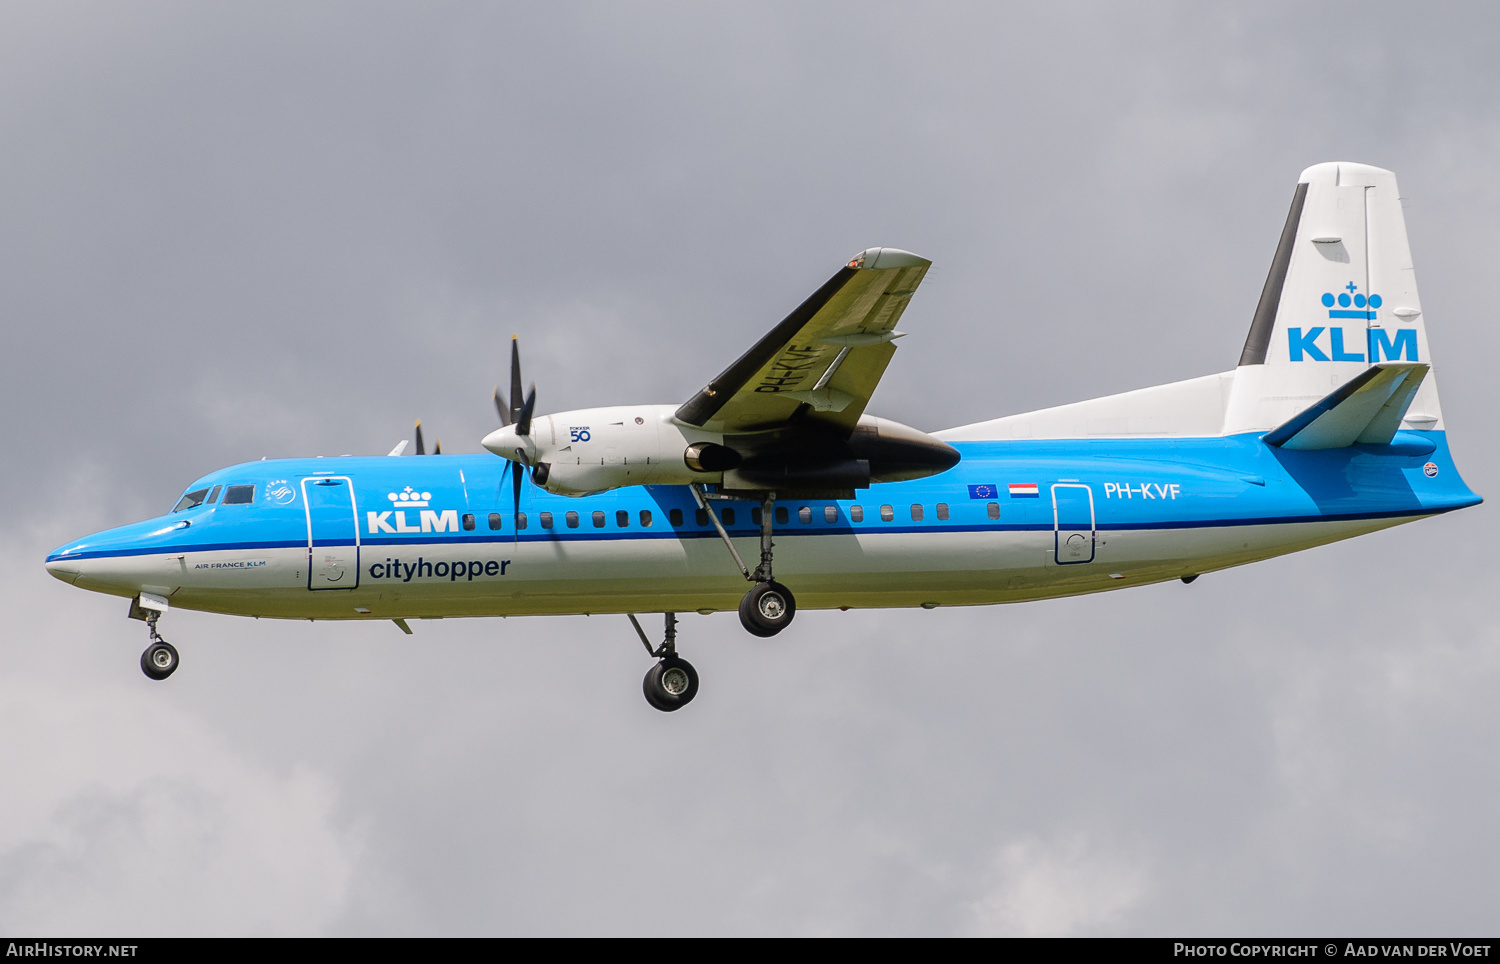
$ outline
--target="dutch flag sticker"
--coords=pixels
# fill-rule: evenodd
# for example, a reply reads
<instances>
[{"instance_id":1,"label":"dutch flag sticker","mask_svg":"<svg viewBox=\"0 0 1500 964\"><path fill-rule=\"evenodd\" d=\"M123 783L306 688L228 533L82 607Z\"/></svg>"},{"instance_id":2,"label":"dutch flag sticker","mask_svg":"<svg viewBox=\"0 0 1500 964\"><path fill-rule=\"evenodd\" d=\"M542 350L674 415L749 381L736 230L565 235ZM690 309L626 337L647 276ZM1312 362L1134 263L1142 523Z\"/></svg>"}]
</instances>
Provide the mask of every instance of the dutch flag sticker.
<instances>
[{"instance_id":1,"label":"dutch flag sticker","mask_svg":"<svg viewBox=\"0 0 1500 964\"><path fill-rule=\"evenodd\" d=\"M1008 486L1010 498L1039 498L1039 486L1035 483L1012 483Z\"/></svg>"}]
</instances>

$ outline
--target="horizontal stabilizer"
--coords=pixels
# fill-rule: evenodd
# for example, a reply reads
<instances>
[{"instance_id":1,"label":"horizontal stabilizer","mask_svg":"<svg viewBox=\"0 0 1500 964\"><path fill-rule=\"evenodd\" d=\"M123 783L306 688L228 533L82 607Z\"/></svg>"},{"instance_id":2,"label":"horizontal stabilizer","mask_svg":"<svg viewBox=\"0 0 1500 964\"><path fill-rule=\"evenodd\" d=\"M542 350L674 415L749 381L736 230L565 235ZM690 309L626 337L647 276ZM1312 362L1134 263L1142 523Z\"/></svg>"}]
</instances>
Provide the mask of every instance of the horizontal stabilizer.
<instances>
[{"instance_id":1,"label":"horizontal stabilizer","mask_svg":"<svg viewBox=\"0 0 1500 964\"><path fill-rule=\"evenodd\" d=\"M1357 443L1388 444L1395 435L1417 390L1430 368L1426 363L1382 363L1367 369L1332 393L1265 435L1262 439L1269 445L1295 450L1319 450L1345 447Z\"/></svg>"}]
</instances>

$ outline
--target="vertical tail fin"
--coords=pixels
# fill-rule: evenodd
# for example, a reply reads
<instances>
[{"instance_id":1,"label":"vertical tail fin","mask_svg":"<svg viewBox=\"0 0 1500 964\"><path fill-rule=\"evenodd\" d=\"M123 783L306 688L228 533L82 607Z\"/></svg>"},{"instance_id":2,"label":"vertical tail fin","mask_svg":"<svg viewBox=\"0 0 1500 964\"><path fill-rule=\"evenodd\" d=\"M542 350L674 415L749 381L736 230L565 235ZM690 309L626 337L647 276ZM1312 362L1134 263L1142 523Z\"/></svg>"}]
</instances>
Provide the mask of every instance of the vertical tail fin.
<instances>
[{"instance_id":1,"label":"vertical tail fin","mask_svg":"<svg viewBox=\"0 0 1500 964\"><path fill-rule=\"evenodd\" d=\"M1226 416L1225 433L1263 431L1283 423L1383 361L1430 364L1431 360L1395 176L1389 171L1365 165L1340 162L1315 165L1303 172L1239 362ZM1430 372L1417 389L1404 415L1404 428L1442 429L1435 376Z\"/></svg>"}]
</instances>

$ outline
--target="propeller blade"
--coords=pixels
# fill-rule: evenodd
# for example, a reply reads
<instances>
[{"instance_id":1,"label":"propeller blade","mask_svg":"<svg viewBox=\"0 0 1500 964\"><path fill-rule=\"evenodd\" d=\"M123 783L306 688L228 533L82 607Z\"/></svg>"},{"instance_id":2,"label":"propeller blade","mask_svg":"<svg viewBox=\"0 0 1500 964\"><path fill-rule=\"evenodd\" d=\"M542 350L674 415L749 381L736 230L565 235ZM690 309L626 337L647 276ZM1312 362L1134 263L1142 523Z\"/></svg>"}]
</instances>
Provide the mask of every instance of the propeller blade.
<instances>
[{"instance_id":1,"label":"propeller blade","mask_svg":"<svg viewBox=\"0 0 1500 964\"><path fill-rule=\"evenodd\" d=\"M420 420L417 419L415 429L415 455L426 455Z\"/></svg>"},{"instance_id":2,"label":"propeller blade","mask_svg":"<svg viewBox=\"0 0 1500 964\"><path fill-rule=\"evenodd\" d=\"M497 385L494 391L494 403L502 425L507 425L511 424L510 411L503 397L500 393Z\"/></svg>"},{"instance_id":3,"label":"propeller blade","mask_svg":"<svg viewBox=\"0 0 1500 964\"><path fill-rule=\"evenodd\" d=\"M526 436L530 434L531 424L536 398L536 387L534 382L518 415L516 433L520 436Z\"/></svg>"},{"instance_id":4,"label":"propeller blade","mask_svg":"<svg viewBox=\"0 0 1500 964\"><path fill-rule=\"evenodd\" d=\"M439 438L435 445L434 451L433 455L441 455L441 442Z\"/></svg>"},{"instance_id":5,"label":"propeller blade","mask_svg":"<svg viewBox=\"0 0 1500 964\"><path fill-rule=\"evenodd\" d=\"M513 517L519 515L519 503L523 481L521 463L515 463L511 465L512 477L513 499Z\"/></svg>"},{"instance_id":6,"label":"propeller blade","mask_svg":"<svg viewBox=\"0 0 1500 964\"><path fill-rule=\"evenodd\" d=\"M513 424L519 422L522 406L522 384L517 337L513 334L511 360L511 386L510 399L511 403L510 418L505 424ZM527 434L524 430L521 434Z\"/></svg>"}]
</instances>

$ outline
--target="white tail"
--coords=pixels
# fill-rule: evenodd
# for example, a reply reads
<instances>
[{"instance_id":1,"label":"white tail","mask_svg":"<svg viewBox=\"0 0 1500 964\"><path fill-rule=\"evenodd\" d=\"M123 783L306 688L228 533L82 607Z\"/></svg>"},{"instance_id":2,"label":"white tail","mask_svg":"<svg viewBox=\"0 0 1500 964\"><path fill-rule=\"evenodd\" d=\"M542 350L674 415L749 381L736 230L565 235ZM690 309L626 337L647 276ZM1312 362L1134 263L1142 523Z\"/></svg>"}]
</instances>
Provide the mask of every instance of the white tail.
<instances>
[{"instance_id":1,"label":"white tail","mask_svg":"<svg viewBox=\"0 0 1500 964\"><path fill-rule=\"evenodd\" d=\"M1225 434L1267 430L1283 423L1377 364L1392 362L1431 364L1430 354L1395 176L1389 171L1365 165L1337 162L1316 165L1303 172L1236 373L1224 425ZM1442 429L1435 378L1429 371L1401 414L1403 428Z\"/></svg>"},{"instance_id":2,"label":"white tail","mask_svg":"<svg viewBox=\"0 0 1500 964\"><path fill-rule=\"evenodd\" d=\"M1320 448L1362 442L1387 442L1398 429L1431 430L1443 428L1436 383L1395 177L1391 172L1366 165L1338 162L1315 165L1302 173L1238 366L1232 371L954 428L936 434L944 440L1032 438L1213 436L1279 430L1272 443L1297 448ZM1402 370L1379 375L1371 368Z\"/></svg>"}]
</instances>

